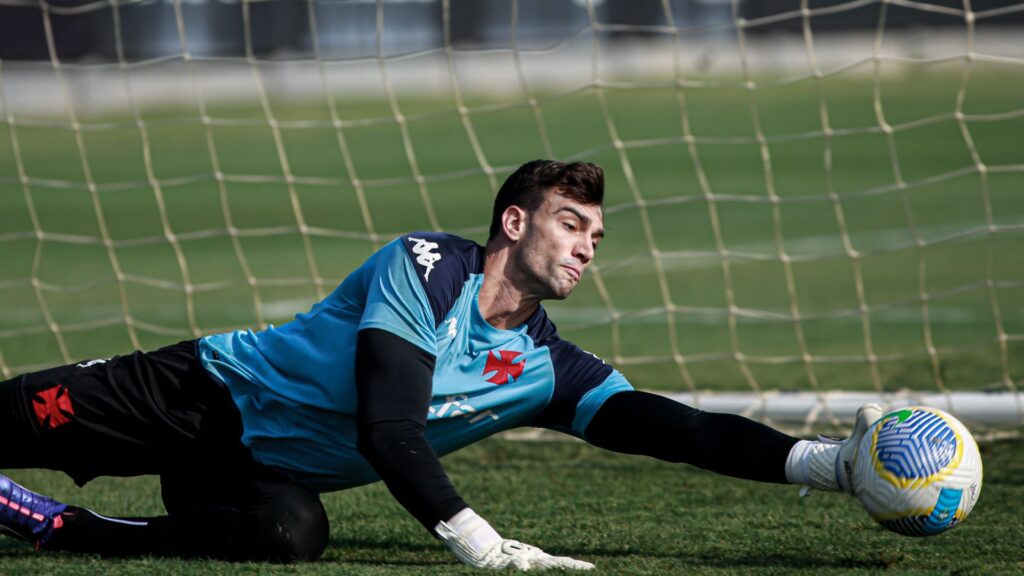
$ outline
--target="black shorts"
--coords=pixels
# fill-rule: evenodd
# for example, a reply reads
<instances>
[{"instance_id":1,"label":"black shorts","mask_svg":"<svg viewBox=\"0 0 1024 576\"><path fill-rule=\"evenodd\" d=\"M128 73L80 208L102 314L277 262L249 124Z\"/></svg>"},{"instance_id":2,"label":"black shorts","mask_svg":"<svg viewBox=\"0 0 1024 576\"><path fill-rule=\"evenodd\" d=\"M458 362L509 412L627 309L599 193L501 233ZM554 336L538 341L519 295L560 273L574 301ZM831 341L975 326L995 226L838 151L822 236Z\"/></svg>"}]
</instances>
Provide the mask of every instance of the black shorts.
<instances>
[{"instance_id":1,"label":"black shorts","mask_svg":"<svg viewBox=\"0 0 1024 576\"><path fill-rule=\"evenodd\" d=\"M131 476L147 474L174 475L184 470L247 468L255 464L248 450L241 444L241 417L225 386L212 378L198 360L197 340L189 340L148 353L136 352L128 355L68 365L19 376L0 385L0 468L47 468L66 472L79 486L100 475Z\"/></svg>"}]
</instances>

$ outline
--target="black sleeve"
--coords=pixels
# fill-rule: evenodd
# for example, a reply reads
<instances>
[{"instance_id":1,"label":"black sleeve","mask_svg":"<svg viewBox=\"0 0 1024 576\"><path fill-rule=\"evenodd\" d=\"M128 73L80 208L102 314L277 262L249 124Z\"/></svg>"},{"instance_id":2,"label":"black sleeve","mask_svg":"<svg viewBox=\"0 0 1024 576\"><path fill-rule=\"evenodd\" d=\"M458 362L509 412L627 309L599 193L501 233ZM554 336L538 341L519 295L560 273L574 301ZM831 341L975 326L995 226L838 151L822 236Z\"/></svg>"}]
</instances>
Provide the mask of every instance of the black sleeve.
<instances>
[{"instance_id":1,"label":"black sleeve","mask_svg":"<svg viewBox=\"0 0 1024 576\"><path fill-rule=\"evenodd\" d=\"M455 490L425 435L425 427L431 394L435 357L400 337L381 329L363 329L357 335L356 364L358 450L374 468L398 502L431 533L438 522L449 519L467 506Z\"/></svg>"},{"instance_id":2,"label":"black sleeve","mask_svg":"<svg viewBox=\"0 0 1024 576\"><path fill-rule=\"evenodd\" d=\"M650 456L670 462L685 462L698 467L734 477L769 482L786 483L785 462L792 447L799 440L764 425L737 415L705 412L656 394L635 391L617 393L607 399L592 419L586 430L586 439L595 446L618 452Z\"/></svg>"}]
</instances>

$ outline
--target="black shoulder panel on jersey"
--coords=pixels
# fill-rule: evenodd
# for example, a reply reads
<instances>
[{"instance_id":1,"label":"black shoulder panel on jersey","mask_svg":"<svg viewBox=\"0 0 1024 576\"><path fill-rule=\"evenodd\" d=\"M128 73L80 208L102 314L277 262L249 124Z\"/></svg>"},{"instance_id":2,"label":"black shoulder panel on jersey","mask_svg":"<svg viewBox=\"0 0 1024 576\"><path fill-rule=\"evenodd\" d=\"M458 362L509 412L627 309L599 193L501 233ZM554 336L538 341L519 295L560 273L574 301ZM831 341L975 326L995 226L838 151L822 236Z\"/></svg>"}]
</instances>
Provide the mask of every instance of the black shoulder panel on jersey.
<instances>
[{"instance_id":1,"label":"black shoulder panel on jersey","mask_svg":"<svg viewBox=\"0 0 1024 576\"><path fill-rule=\"evenodd\" d=\"M402 244L411 260L432 308L436 327L441 323L458 298L469 275L482 272L484 259L484 248L472 241L451 234L431 232L414 232L401 237Z\"/></svg>"},{"instance_id":2,"label":"black shoulder panel on jersey","mask_svg":"<svg viewBox=\"0 0 1024 576\"><path fill-rule=\"evenodd\" d=\"M561 339L554 324L549 320L544 309L542 307L527 321L528 333L537 347L548 346L555 375L554 388L550 402L536 418L534 425L543 427L570 428L579 402L587 392L603 383L612 372L612 367L596 356L565 340Z\"/></svg>"}]
</instances>

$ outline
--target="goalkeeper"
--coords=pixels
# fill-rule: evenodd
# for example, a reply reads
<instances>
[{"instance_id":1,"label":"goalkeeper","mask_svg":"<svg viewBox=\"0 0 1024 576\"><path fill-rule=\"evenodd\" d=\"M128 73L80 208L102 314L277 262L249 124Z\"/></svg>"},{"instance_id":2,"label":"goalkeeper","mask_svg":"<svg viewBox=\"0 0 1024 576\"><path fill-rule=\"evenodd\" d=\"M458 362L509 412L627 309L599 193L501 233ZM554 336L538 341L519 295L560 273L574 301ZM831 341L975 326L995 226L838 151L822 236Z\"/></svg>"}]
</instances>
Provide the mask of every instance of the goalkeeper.
<instances>
[{"instance_id":1,"label":"goalkeeper","mask_svg":"<svg viewBox=\"0 0 1024 576\"><path fill-rule=\"evenodd\" d=\"M37 494L0 475L0 529L44 549L118 556L149 555L283 561L317 559L328 541L328 521L318 494L383 481L398 502L461 561L475 567L592 569L592 565L505 538L460 497L438 458L502 430L524 426L543 427L574 435L604 449L682 462L738 478L851 491L845 465L867 425L882 414L873 405L861 410L851 441L836 443L802 441L738 416L703 412L663 397L634 390L624 376L597 357L560 338L540 301L566 298L578 284L603 238L603 171L593 164L536 160L523 165L506 180L496 198L487 246L442 233L414 233L398 238L375 253L324 300L280 328L219 334L159 349L30 373L0 384L0 468L47 468L66 472L79 486L100 475L159 474L166 515L148 518L111 518Z\"/></svg>"}]
</instances>

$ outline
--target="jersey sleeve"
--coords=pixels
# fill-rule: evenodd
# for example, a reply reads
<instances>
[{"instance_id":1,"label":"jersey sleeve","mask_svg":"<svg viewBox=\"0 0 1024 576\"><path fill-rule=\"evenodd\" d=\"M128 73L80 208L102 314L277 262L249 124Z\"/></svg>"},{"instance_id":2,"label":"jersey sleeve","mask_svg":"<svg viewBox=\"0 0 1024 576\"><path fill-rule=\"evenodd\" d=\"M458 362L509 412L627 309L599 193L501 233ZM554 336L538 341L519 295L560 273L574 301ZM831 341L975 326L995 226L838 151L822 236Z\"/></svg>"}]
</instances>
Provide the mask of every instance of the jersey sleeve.
<instances>
[{"instance_id":1,"label":"jersey sleeve","mask_svg":"<svg viewBox=\"0 0 1024 576\"><path fill-rule=\"evenodd\" d=\"M367 270L364 280L367 284L366 304L358 329L375 328L395 334L431 354L436 355L435 327L432 309L412 263L399 239L385 246L376 256L374 265Z\"/></svg>"},{"instance_id":2,"label":"jersey sleeve","mask_svg":"<svg viewBox=\"0 0 1024 576\"><path fill-rule=\"evenodd\" d=\"M378 328L399 336L436 356L435 329L444 319L458 298L470 274L482 272L483 248L472 241L444 233L416 232L399 237L375 254L373 265L368 265L363 279L367 284L365 309L358 329Z\"/></svg>"},{"instance_id":3,"label":"jersey sleeve","mask_svg":"<svg viewBox=\"0 0 1024 576\"><path fill-rule=\"evenodd\" d=\"M429 232L417 232L402 236L399 240L404 248L415 271L416 278L420 283L433 316L435 327L440 325L459 297L469 276L474 273L482 273L483 259L483 248L474 242L450 234Z\"/></svg>"},{"instance_id":4,"label":"jersey sleeve","mask_svg":"<svg viewBox=\"0 0 1024 576\"><path fill-rule=\"evenodd\" d=\"M549 344L555 376L555 381L551 400L534 422L538 426L552 429L585 439L585 430L598 410L609 397L620 392L633 390L632 386L624 376L598 357L568 342L556 338Z\"/></svg>"}]
</instances>

